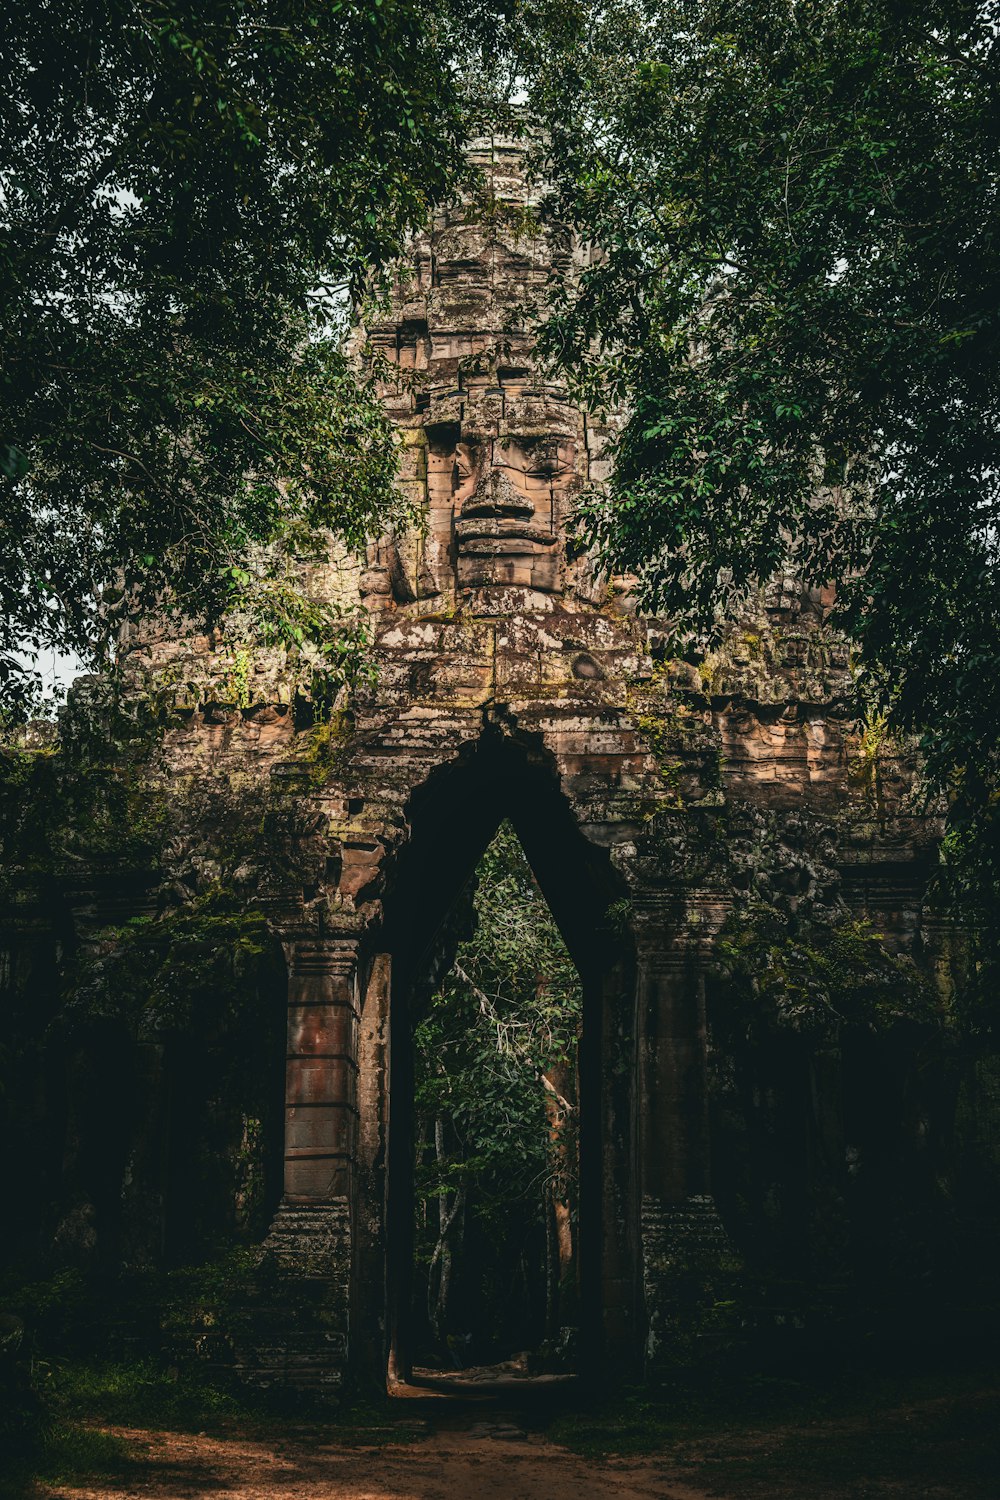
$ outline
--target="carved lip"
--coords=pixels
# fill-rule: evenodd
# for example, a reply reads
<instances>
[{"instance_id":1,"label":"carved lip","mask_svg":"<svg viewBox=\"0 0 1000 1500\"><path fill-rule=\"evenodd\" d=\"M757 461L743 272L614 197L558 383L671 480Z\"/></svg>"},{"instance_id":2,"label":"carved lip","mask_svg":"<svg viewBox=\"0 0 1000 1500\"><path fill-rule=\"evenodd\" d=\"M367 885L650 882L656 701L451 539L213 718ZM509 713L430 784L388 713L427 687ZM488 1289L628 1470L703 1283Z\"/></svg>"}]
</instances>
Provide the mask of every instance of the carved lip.
<instances>
[{"instance_id":1,"label":"carved lip","mask_svg":"<svg viewBox=\"0 0 1000 1500\"><path fill-rule=\"evenodd\" d=\"M457 520L455 524L456 539L464 545L477 541L528 541L543 546L552 546L557 539L548 527L509 522L486 517Z\"/></svg>"}]
</instances>

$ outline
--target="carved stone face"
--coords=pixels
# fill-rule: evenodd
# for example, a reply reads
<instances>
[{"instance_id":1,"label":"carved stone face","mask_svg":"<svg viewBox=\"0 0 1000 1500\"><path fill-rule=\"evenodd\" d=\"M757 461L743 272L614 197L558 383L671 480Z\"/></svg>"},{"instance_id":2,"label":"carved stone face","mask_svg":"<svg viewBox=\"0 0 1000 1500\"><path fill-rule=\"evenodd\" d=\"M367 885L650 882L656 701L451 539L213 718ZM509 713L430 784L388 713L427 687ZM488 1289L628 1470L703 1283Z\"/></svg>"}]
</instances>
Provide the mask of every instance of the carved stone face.
<instances>
[{"instance_id":1,"label":"carved stone face","mask_svg":"<svg viewBox=\"0 0 1000 1500\"><path fill-rule=\"evenodd\" d=\"M540 431L537 419L519 430L509 424L444 423L428 426L428 484L432 507L440 513L447 504L450 510L457 585L461 590L495 586L522 587L552 594L561 588L563 556L561 529L576 479L577 440L566 432Z\"/></svg>"}]
</instances>

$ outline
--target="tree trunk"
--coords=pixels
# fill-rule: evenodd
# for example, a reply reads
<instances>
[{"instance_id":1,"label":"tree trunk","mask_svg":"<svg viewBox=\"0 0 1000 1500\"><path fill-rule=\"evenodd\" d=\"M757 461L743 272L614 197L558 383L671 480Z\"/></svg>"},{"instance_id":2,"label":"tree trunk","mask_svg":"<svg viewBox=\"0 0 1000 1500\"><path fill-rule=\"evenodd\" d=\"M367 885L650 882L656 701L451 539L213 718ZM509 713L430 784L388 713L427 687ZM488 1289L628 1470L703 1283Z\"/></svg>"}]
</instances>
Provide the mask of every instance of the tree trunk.
<instances>
[{"instance_id":1,"label":"tree trunk","mask_svg":"<svg viewBox=\"0 0 1000 1500\"><path fill-rule=\"evenodd\" d=\"M456 1193L449 1208L447 1193L441 1190L438 1197L438 1238L428 1270L428 1316L436 1341L445 1346L447 1341L447 1323L452 1280L453 1259L449 1235L463 1206L464 1192L460 1189ZM439 1178L443 1178L443 1170L447 1162L444 1119L438 1116L434 1124L434 1142Z\"/></svg>"},{"instance_id":2,"label":"tree trunk","mask_svg":"<svg viewBox=\"0 0 1000 1500\"><path fill-rule=\"evenodd\" d=\"M546 1259L546 1293L545 1338L550 1344L557 1338L559 1326L559 1251L555 1215L555 1204L553 1194L553 1184L549 1180L543 1188L543 1209L545 1225Z\"/></svg>"},{"instance_id":3,"label":"tree trunk","mask_svg":"<svg viewBox=\"0 0 1000 1500\"><path fill-rule=\"evenodd\" d=\"M547 1243L552 1222L551 1232L555 1240L557 1264L555 1300L556 1308L553 1318L553 1327L557 1331L562 1310L558 1307L561 1288L571 1285L574 1272L574 1252L570 1196L576 1173L572 1155L570 1121L576 1107L569 1097L574 1085L573 1069L562 1063L554 1063L542 1079L546 1092L546 1110L555 1169L549 1183L550 1209L546 1216Z\"/></svg>"}]
</instances>

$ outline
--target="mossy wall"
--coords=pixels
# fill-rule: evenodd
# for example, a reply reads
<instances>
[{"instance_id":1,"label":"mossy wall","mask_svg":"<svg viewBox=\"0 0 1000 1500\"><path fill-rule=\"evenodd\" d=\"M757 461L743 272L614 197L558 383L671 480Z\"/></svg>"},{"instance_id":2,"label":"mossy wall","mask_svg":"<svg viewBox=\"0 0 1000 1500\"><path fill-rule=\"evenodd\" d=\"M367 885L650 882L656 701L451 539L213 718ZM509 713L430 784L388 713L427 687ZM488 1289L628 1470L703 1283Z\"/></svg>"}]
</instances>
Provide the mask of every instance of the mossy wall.
<instances>
[{"instance_id":1,"label":"mossy wall","mask_svg":"<svg viewBox=\"0 0 1000 1500\"><path fill-rule=\"evenodd\" d=\"M0 985L0 1143L16 1205L4 1246L4 1258L114 1271L196 1260L263 1236L279 1196L282 1144L285 973L281 954L259 913L238 910L232 897L217 888L172 911L89 932L83 944L64 911L64 936L53 942L52 918L59 915L55 894L38 900L47 924L10 937Z\"/></svg>"}]
</instances>

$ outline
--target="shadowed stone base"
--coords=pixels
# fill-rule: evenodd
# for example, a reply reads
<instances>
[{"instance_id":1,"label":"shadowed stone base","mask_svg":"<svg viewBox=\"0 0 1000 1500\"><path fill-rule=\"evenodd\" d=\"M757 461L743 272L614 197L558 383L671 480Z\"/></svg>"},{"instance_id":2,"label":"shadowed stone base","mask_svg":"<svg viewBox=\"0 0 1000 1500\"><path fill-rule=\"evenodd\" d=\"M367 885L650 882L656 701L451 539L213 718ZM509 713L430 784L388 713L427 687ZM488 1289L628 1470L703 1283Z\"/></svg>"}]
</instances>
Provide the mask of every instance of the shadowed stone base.
<instances>
[{"instance_id":1,"label":"shadowed stone base","mask_svg":"<svg viewBox=\"0 0 1000 1500\"><path fill-rule=\"evenodd\" d=\"M717 1332L712 1320L715 1307L729 1295L739 1267L739 1258L720 1219L712 1196L698 1195L670 1205L648 1195L643 1198L641 1220L643 1286L647 1323L645 1358L647 1375L691 1356L696 1346L707 1347Z\"/></svg>"},{"instance_id":2,"label":"shadowed stone base","mask_svg":"<svg viewBox=\"0 0 1000 1500\"><path fill-rule=\"evenodd\" d=\"M350 1212L348 1199L344 1197L320 1204L298 1204L285 1201L279 1207L264 1243L264 1250L273 1260L281 1274L299 1279L322 1279L329 1288L331 1303L340 1295L346 1314L350 1267Z\"/></svg>"},{"instance_id":3,"label":"shadowed stone base","mask_svg":"<svg viewBox=\"0 0 1000 1500\"><path fill-rule=\"evenodd\" d=\"M235 1372L244 1383L263 1389L285 1389L336 1402L344 1380L348 1351L348 1307L351 1254L349 1206L345 1198L319 1205L281 1204L262 1248L268 1282L266 1294L249 1312L248 1324L235 1345Z\"/></svg>"}]
</instances>

